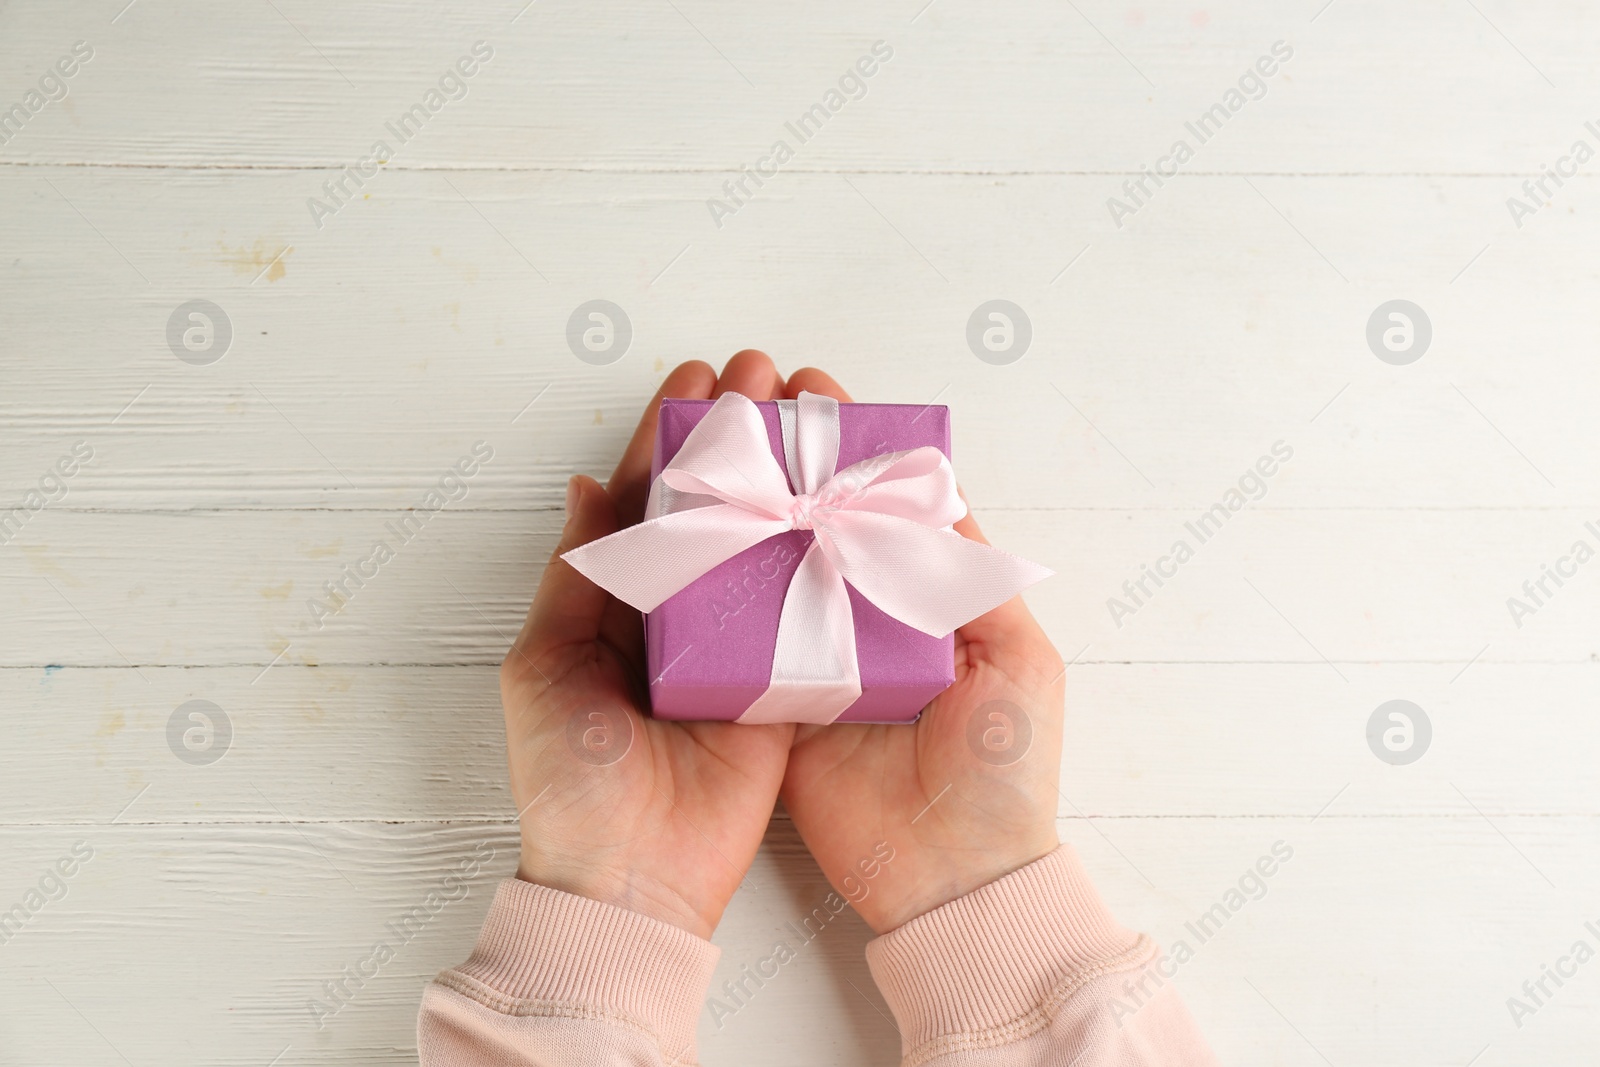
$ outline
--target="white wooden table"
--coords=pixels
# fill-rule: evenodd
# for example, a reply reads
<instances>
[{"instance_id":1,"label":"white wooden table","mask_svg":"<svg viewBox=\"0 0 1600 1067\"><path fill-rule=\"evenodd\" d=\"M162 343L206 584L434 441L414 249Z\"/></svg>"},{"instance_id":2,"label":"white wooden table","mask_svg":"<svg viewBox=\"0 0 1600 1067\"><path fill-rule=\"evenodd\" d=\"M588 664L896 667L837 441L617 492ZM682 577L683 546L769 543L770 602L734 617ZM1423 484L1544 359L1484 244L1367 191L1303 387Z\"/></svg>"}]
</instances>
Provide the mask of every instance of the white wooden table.
<instances>
[{"instance_id":1,"label":"white wooden table","mask_svg":"<svg viewBox=\"0 0 1600 1067\"><path fill-rule=\"evenodd\" d=\"M0 551L0 909L24 909L1 947L0 1063L382 1065L414 1060L414 1009L426 978L465 955L497 879L515 866L495 670L553 544L567 475L608 471L644 400L672 364L762 346L785 369L826 365L862 400L949 403L962 482L990 536L1060 572L1028 598L1072 665L1060 825L1123 920L1172 945L1280 840L1294 856L1196 952L1176 980L1225 1063L1246 1064L1589 1064L1600 1025L1600 963L1590 961L1518 1020L1506 1003L1600 926L1599 562L1559 564L1577 540L1600 549L1596 491L1598 161L1568 155L1576 140L1598 149L1600 13L1578 0L1283 3L749 4L656 0L611 5L100 1L0 3L0 106L24 109L0 130L0 506L22 508ZM866 927L845 916L733 1018L700 1026L706 1064L890 1064L899 1045L861 960ZM730 977L826 888L782 814L717 936ZM481 440L494 457L320 629L308 606ZM482 873L321 1024L310 1006L467 857L494 853ZM1368 718L1395 698L1424 709L1432 735L1422 759L1393 765L1368 746ZM1421 308L1432 339L1411 363L1378 358L1367 320L1392 299ZM567 345L568 317L596 298L624 309L632 340L583 361ZM1023 310L1032 343L979 358L966 340L969 315L996 298ZM1203 546L1187 529L1280 441L1294 453ZM1148 563L1173 575L1119 619L1107 607ZM827 96L879 40L891 50L854 98ZM182 737L195 699L220 708L229 727ZM1281 40L1293 53L1236 99L1227 94ZM1135 199L1122 189L1148 166L1179 172ZM743 166L767 172L737 203L722 191ZM425 121L404 144L386 127L420 103ZM803 140L787 127L819 103L828 119ZM1576 573L1527 600L1546 563ZM1544 165L1573 175L1527 198ZM1182 565L1160 562L1179 538L1199 547ZM1188 126L1218 103L1204 142Z\"/></svg>"}]
</instances>

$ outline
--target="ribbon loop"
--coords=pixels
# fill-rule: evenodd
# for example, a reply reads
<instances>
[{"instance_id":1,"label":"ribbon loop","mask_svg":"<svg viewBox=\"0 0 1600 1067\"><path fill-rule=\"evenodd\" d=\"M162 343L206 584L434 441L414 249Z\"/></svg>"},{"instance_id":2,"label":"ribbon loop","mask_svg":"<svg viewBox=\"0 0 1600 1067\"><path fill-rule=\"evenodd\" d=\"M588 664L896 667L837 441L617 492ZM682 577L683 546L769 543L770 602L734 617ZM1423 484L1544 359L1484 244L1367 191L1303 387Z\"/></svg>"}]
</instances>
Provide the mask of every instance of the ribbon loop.
<instances>
[{"instance_id":1,"label":"ribbon loop","mask_svg":"<svg viewBox=\"0 0 1600 1067\"><path fill-rule=\"evenodd\" d=\"M897 621L939 638L1052 573L1047 569L958 534L949 528L967 513L947 458L936 448L924 447L872 456L836 473L840 437L838 401L803 391L797 401L778 401L788 478L771 453L764 422L754 403L738 393L725 393L695 427L653 487L646 521L565 553L562 558L623 601L646 613L719 564L761 541L789 530L812 530L815 537L785 594L768 688L737 721L831 723L862 694L853 620L846 583Z\"/></svg>"}]
</instances>

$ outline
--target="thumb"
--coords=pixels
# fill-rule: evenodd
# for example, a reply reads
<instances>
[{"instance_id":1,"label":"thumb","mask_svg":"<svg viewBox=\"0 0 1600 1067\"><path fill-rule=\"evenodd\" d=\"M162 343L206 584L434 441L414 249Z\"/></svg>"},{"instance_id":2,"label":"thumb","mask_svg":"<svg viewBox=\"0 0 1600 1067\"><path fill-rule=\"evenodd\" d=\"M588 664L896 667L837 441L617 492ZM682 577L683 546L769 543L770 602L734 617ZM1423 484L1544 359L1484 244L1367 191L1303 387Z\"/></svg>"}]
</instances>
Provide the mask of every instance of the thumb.
<instances>
[{"instance_id":1,"label":"thumb","mask_svg":"<svg viewBox=\"0 0 1600 1067\"><path fill-rule=\"evenodd\" d=\"M601 485L588 476L578 475L570 480L567 492L567 519L559 541L545 570L515 648L535 660L557 647L593 641L611 595L559 557L566 552L617 531L618 521L613 501Z\"/></svg>"},{"instance_id":2,"label":"thumb","mask_svg":"<svg viewBox=\"0 0 1600 1067\"><path fill-rule=\"evenodd\" d=\"M1041 645L1049 647L1048 638L1023 601L1019 593L1006 602L979 616L956 630L962 640L980 646L978 652L991 659L1005 652L1036 648ZM962 537L987 545L991 544L979 527L969 506L966 515L952 526ZM958 488L963 503L967 503L965 494Z\"/></svg>"}]
</instances>

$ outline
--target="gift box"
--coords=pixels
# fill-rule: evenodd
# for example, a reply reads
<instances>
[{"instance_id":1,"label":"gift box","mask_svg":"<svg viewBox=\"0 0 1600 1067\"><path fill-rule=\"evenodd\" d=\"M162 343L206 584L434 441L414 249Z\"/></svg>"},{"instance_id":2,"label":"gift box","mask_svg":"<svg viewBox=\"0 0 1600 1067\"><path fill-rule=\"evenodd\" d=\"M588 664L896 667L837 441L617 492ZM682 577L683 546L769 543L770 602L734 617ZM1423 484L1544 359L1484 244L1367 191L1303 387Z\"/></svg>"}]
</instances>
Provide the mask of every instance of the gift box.
<instances>
[{"instance_id":1,"label":"gift box","mask_svg":"<svg viewBox=\"0 0 1600 1067\"><path fill-rule=\"evenodd\" d=\"M666 399L661 404L650 498L642 522L565 552L562 558L614 596L645 613L650 698L656 717L760 723L907 723L954 680L953 631L1051 573L1047 569L954 532L953 525L966 514L950 461L949 411L933 405L842 404L804 391L794 400L758 403L732 392L711 401Z\"/></svg>"},{"instance_id":2,"label":"gift box","mask_svg":"<svg viewBox=\"0 0 1600 1067\"><path fill-rule=\"evenodd\" d=\"M665 719L737 719L769 686L781 612L789 584L814 535L810 530L784 532L739 553L700 577L645 616L652 714ZM954 681L954 636L932 637L892 618L848 586L860 673L861 695L836 721L867 723L915 722L924 706ZM885 452L932 446L950 459L950 413L944 405L840 404L838 470ZM661 403L652 473L654 482L713 404L711 400L667 399ZM766 427L768 447L793 486L797 478L787 468L777 402L755 403Z\"/></svg>"}]
</instances>

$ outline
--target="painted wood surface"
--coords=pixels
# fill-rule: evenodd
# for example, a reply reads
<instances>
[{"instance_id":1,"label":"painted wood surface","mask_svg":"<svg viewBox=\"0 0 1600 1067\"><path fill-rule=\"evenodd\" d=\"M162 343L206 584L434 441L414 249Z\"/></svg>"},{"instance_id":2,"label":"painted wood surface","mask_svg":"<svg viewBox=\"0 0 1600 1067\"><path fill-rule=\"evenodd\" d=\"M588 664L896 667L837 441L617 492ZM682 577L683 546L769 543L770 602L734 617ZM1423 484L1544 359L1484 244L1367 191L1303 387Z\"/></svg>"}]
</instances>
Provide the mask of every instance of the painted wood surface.
<instances>
[{"instance_id":1,"label":"painted wood surface","mask_svg":"<svg viewBox=\"0 0 1600 1067\"><path fill-rule=\"evenodd\" d=\"M1176 978L1225 1063L1587 1064L1600 1023L1600 972L1584 968L1518 1027L1506 1003L1600 921L1600 600L1576 541L1600 548L1595 287L1600 187L1575 141L1600 150L1593 5L1430 2L814 5L495 3L11 3L0 4L0 108L42 101L0 144L0 507L14 508L0 561L0 909L23 900L62 857L80 856L65 888L1 946L0 1063L414 1063L414 1009L426 978L465 955L496 880L516 864L495 671L554 543L567 475L608 471L645 400L672 364L761 346L785 368L828 366L863 400L950 404L963 486L991 538L1060 572L1028 600L1070 661L1060 824L1120 917L1172 946L1279 841L1294 854ZM899 1042L861 959L868 930L846 913L737 1013L702 1016L704 1063L887 1065ZM826 887L782 811L719 932L721 985L820 899ZM482 872L331 1019L307 1008L319 991L471 855L490 856ZM439 489L449 501L320 627L307 603ZM599 297L622 306L634 331L626 355L605 366L579 360L565 337L574 308ZM1424 707L1433 729L1425 758L1394 767L1368 749L1368 717L1392 698ZM1368 345L1368 317L1394 298L1425 308L1433 341L1414 364L1383 363ZM999 297L1024 309L1033 341L1017 362L982 362L966 338L973 309ZM232 727L224 759L200 766L176 758L167 723L187 700L213 701ZM168 321L192 299L220 307L232 338L208 365L176 358ZM736 199L725 190L781 140L793 155ZM1194 150L1174 177L1127 192L1182 139ZM383 140L384 162L336 197L323 189ZM1127 592L1183 539L1195 550L1167 581ZM404 141L388 127L437 88L440 106ZM1242 103L1203 140L1189 129L1233 88ZM1189 528L1233 490L1243 503L1202 540ZM788 127L838 88L842 104L804 138ZM476 445L493 453L470 478L443 480ZM1262 479L1248 474L1280 444L1294 453ZM71 77L40 83L83 40Z\"/></svg>"}]
</instances>

